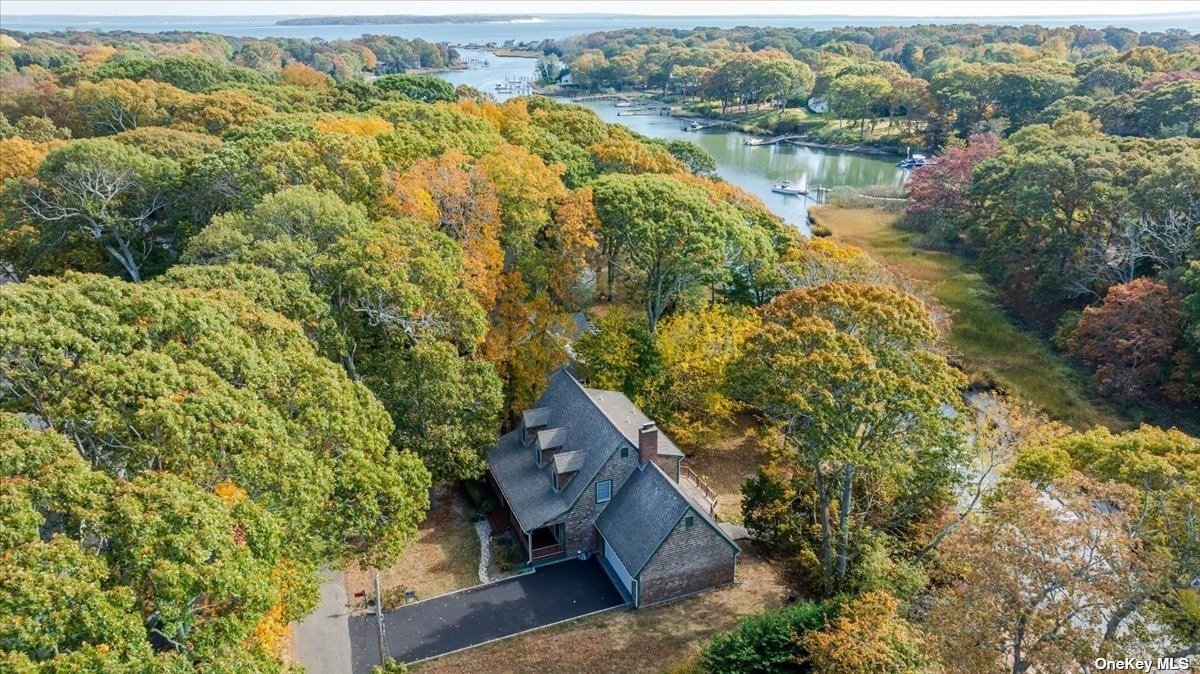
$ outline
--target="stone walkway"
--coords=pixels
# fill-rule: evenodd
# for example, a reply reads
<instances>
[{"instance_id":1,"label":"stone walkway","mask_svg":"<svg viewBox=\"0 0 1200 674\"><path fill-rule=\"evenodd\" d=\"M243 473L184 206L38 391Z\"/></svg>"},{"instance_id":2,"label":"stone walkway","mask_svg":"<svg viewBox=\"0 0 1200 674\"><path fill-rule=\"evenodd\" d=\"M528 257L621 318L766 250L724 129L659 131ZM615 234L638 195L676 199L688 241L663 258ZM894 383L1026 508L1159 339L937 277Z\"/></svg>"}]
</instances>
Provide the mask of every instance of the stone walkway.
<instances>
[{"instance_id":1,"label":"stone walkway","mask_svg":"<svg viewBox=\"0 0 1200 674\"><path fill-rule=\"evenodd\" d=\"M482 519L475 522L474 526L480 543L480 559L478 567L478 577L481 584L485 584L489 582L488 572L491 556L491 547L490 543L491 535L491 527L486 519Z\"/></svg>"}]
</instances>

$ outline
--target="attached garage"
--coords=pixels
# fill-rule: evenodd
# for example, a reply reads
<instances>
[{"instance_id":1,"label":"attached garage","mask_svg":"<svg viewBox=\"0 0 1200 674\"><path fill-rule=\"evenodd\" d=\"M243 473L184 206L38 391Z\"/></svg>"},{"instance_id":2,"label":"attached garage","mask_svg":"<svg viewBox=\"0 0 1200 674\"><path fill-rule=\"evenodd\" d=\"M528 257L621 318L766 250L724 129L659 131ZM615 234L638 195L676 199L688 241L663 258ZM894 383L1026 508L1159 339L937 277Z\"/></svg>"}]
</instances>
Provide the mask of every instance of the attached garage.
<instances>
[{"instance_id":1,"label":"attached garage","mask_svg":"<svg viewBox=\"0 0 1200 674\"><path fill-rule=\"evenodd\" d=\"M604 558L630 596L634 596L633 585L633 579L618 556L616 554L612 546L605 541L603 545L604 551Z\"/></svg>"},{"instance_id":2,"label":"attached garage","mask_svg":"<svg viewBox=\"0 0 1200 674\"><path fill-rule=\"evenodd\" d=\"M656 464L648 462L636 470L597 521L596 526L602 538L604 559L631 596L636 607L653 605L733 582L739 549L702 508L691 502Z\"/></svg>"}]
</instances>

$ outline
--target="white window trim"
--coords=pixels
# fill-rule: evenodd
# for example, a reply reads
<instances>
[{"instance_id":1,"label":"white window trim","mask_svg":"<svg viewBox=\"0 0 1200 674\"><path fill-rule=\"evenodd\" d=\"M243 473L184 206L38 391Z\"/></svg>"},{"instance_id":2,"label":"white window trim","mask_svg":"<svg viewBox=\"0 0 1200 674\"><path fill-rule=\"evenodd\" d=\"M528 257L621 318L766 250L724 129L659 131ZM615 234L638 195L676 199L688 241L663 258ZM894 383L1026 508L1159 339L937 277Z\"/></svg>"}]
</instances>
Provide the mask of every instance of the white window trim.
<instances>
[{"instance_id":1,"label":"white window trim","mask_svg":"<svg viewBox=\"0 0 1200 674\"><path fill-rule=\"evenodd\" d=\"M596 490L596 503L604 503L610 501L612 497L612 480L604 480L596 482L595 492ZM608 497L602 499L600 495L600 487L603 483L608 485Z\"/></svg>"}]
</instances>

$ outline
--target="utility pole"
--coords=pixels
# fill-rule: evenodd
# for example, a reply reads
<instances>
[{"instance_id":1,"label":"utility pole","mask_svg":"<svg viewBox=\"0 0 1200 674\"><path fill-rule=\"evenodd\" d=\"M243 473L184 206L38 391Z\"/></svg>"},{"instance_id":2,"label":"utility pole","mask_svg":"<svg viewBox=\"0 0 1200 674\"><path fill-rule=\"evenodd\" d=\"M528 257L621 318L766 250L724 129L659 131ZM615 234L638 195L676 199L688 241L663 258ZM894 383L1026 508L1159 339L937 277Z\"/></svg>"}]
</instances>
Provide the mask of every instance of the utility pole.
<instances>
[{"instance_id":1,"label":"utility pole","mask_svg":"<svg viewBox=\"0 0 1200 674\"><path fill-rule=\"evenodd\" d=\"M375 605L378 631L379 651L379 662L380 666L386 665L389 658L386 642L383 619L383 610L381 586L378 570L374 570Z\"/></svg>"}]
</instances>

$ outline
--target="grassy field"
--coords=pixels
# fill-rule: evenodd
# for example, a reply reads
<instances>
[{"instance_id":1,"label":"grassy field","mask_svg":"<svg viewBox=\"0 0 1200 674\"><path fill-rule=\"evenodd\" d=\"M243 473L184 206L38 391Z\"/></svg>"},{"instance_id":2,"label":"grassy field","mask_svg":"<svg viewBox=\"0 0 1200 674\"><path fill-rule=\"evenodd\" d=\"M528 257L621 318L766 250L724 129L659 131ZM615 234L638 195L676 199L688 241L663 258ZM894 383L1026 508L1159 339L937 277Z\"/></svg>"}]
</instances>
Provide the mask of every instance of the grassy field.
<instances>
[{"instance_id":1,"label":"grassy field","mask_svg":"<svg viewBox=\"0 0 1200 674\"><path fill-rule=\"evenodd\" d=\"M949 344L973 380L993 382L1038 406L1052 417L1077 428L1105 425L1115 429L1130 427L1130 421L1100 398L1089 378L1057 354L1038 336L1020 327L1001 307L992 288L960 258L949 253L917 249L910 241L912 234L890 227L899 214L873 209L848 209L816 208L813 217L832 231L834 239L863 248L888 267L919 282L928 294L952 314L953 325L948 336Z\"/></svg>"}]
</instances>

